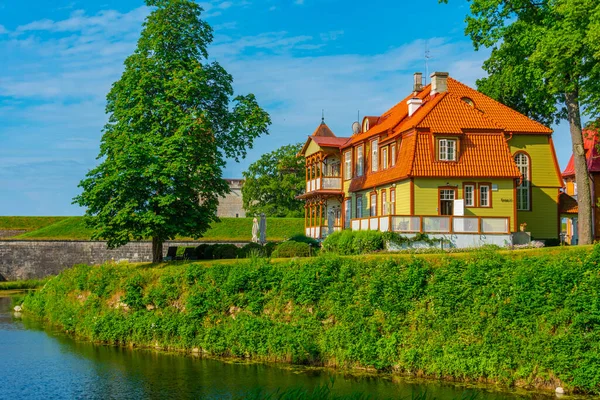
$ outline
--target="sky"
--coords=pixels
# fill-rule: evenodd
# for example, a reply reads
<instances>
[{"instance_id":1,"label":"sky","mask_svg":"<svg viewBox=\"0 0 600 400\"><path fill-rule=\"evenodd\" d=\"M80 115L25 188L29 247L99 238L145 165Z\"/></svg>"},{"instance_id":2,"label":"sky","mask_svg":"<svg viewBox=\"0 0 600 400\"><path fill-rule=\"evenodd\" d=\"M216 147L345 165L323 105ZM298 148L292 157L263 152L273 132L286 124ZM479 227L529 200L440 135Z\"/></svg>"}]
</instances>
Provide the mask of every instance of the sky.
<instances>
[{"instance_id":1,"label":"sky","mask_svg":"<svg viewBox=\"0 0 600 400\"><path fill-rule=\"evenodd\" d=\"M233 77L236 94L254 93L259 103L271 116L270 135L259 138L242 162L229 161L223 177L238 178L247 167L264 153L283 145L304 142L319 124L324 109L325 121L337 136L349 136L358 115L380 115L411 92L413 72L447 71L453 77L472 87L477 79L486 75L480 66L490 53L486 50L474 51L471 41L463 35L468 3L462 0L451 0L445 5L435 0L406 1L306 0L219 0L200 3L204 9L203 18L214 28L214 40L209 49L209 61L218 61ZM72 204L72 198L80 193L79 182L97 164L102 128L106 122L105 99L110 87L122 75L124 59L135 49L143 21L150 11L142 0L73 1L69 0L0 0L0 215L82 215L84 210ZM567 164L571 150L568 125L553 126L555 143L561 169Z\"/></svg>"}]
</instances>

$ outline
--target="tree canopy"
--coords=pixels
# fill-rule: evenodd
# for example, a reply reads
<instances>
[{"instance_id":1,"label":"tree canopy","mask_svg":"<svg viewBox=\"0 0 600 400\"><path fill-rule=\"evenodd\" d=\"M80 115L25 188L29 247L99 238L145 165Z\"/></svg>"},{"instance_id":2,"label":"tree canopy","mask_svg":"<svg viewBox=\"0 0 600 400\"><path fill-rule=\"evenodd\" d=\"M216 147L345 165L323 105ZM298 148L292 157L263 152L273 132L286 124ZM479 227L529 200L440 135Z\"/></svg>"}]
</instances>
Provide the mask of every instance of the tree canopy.
<instances>
[{"instance_id":1,"label":"tree canopy","mask_svg":"<svg viewBox=\"0 0 600 400\"><path fill-rule=\"evenodd\" d=\"M229 191L228 185L221 177L226 158L237 160L246 156L246 150L259 135L266 134L270 119L267 113L260 108L253 94L233 97L232 78L217 62L208 63L207 47L213 39L211 27L200 18L203 9L192 0L145 0L154 9L146 19L136 50L126 59L124 72L108 93L106 111L109 116L101 142L98 166L89 172L79 185L84 190L73 202L86 208L87 223L94 229L93 239L106 239L109 247L118 247L132 240L153 238L153 261L162 260L162 243L179 235L200 237L216 219L218 199Z\"/></svg>"},{"instance_id":2,"label":"tree canopy","mask_svg":"<svg viewBox=\"0 0 600 400\"><path fill-rule=\"evenodd\" d=\"M283 146L272 152L262 155L260 159L250 165L247 171L243 173L245 180L242 190L244 207L248 215L255 215L263 213L270 217L304 217L304 202L295 198L302 193L305 185L305 158L296 156L301 149L303 144L297 144Z\"/></svg>"},{"instance_id":3,"label":"tree canopy","mask_svg":"<svg viewBox=\"0 0 600 400\"><path fill-rule=\"evenodd\" d=\"M476 49L483 47L492 48L491 55L482 66L489 76L477 81L479 90L526 115L547 125L566 119L569 123L575 158L575 166L579 195L580 243L591 243L591 196L583 147L581 116L581 110L591 118L597 118L600 114L600 23L600 3L596 0L472 0L467 21L466 34L471 38ZM439 0L445 3L449 0Z\"/></svg>"}]
</instances>

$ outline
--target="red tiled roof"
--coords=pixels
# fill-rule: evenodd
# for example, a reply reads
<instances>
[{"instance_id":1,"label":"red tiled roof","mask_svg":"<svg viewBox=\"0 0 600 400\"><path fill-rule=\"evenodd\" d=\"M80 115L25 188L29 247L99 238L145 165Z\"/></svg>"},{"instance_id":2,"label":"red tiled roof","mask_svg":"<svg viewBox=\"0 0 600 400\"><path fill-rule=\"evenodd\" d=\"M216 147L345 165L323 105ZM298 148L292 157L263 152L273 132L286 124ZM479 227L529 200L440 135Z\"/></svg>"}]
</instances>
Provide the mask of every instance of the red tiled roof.
<instances>
[{"instance_id":1,"label":"red tiled roof","mask_svg":"<svg viewBox=\"0 0 600 400\"><path fill-rule=\"evenodd\" d=\"M584 147L588 170L590 172L596 172L600 171L600 154L597 147L600 145L600 139L597 131L587 129L582 132L583 134ZM575 175L574 158L572 155L565 169L562 173L563 178L570 177Z\"/></svg>"},{"instance_id":2,"label":"red tiled roof","mask_svg":"<svg viewBox=\"0 0 600 400\"><path fill-rule=\"evenodd\" d=\"M311 136L316 137L335 137L335 135L330 129L323 121L316 129Z\"/></svg>"},{"instance_id":3,"label":"red tiled roof","mask_svg":"<svg viewBox=\"0 0 600 400\"><path fill-rule=\"evenodd\" d=\"M559 209L561 214L578 214L578 204L576 200L571 196L563 192L559 197Z\"/></svg>"},{"instance_id":4,"label":"red tiled roof","mask_svg":"<svg viewBox=\"0 0 600 400\"><path fill-rule=\"evenodd\" d=\"M323 147L338 147L338 148L345 144L349 139L350 138L344 137L330 137L314 136L309 137L319 145L319 146Z\"/></svg>"}]
</instances>

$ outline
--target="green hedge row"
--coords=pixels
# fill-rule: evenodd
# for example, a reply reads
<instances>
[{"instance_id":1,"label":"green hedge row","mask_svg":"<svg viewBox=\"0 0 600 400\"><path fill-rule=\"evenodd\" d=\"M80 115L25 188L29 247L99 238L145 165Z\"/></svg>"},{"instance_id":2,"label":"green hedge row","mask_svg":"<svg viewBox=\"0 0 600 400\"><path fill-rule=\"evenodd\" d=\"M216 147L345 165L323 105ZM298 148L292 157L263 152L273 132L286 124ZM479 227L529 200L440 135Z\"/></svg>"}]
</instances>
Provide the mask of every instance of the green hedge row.
<instances>
[{"instance_id":1,"label":"green hedge row","mask_svg":"<svg viewBox=\"0 0 600 400\"><path fill-rule=\"evenodd\" d=\"M535 256L506 255L488 250L457 257L350 257L326 256L272 263L267 259L254 258L228 264L169 265L153 268L107 264L100 267L78 266L65 271L25 299L24 310L82 338L118 345L160 345L166 348L200 349L216 356L231 356L309 364L371 367L379 370L525 386L563 387L600 395L600 244L592 250L573 248L546 249Z\"/></svg>"}]
</instances>

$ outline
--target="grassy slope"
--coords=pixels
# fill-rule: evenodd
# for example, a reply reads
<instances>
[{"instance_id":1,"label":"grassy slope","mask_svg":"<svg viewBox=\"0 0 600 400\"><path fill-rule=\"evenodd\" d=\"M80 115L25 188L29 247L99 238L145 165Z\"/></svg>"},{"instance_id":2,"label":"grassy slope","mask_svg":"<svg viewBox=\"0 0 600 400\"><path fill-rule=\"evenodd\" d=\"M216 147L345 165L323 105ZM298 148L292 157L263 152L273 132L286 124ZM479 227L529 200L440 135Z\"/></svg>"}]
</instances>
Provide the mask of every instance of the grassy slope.
<instances>
[{"instance_id":1,"label":"grassy slope","mask_svg":"<svg viewBox=\"0 0 600 400\"><path fill-rule=\"evenodd\" d=\"M36 230L25 233L16 237L16 239L43 240L88 240L91 235L90 230L84 226L83 217L67 217L51 225L46 226ZM251 241L252 218L222 218L220 223L215 223L209 231L199 240L208 241ZM304 220L300 218L267 218L267 239L276 241L283 240L291 235L303 233L304 227ZM190 238L178 238L181 239L192 239Z\"/></svg>"},{"instance_id":2,"label":"grassy slope","mask_svg":"<svg viewBox=\"0 0 600 400\"><path fill-rule=\"evenodd\" d=\"M102 342L123 345L152 346L190 351L199 349L216 356L249 357L274 361L359 367L455 379L479 380L524 386L563 387L599 394L600 385L600 244L594 248L561 248L507 253L485 251L447 256L418 256L322 257L273 263L259 259L222 263L165 264L157 266L108 264L98 268L81 266L63 272L25 300L26 310L80 337Z\"/></svg>"},{"instance_id":3,"label":"grassy slope","mask_svg":"<svg viewBox=\"0 0 600 400\"><path fill-rule=\"evenodd\" d=\"M39 229L48 226L67 218L69 217L29 217L7 216L0 216L0 230L26 230L31 231Z\"/></svg>"}]
</instances>

